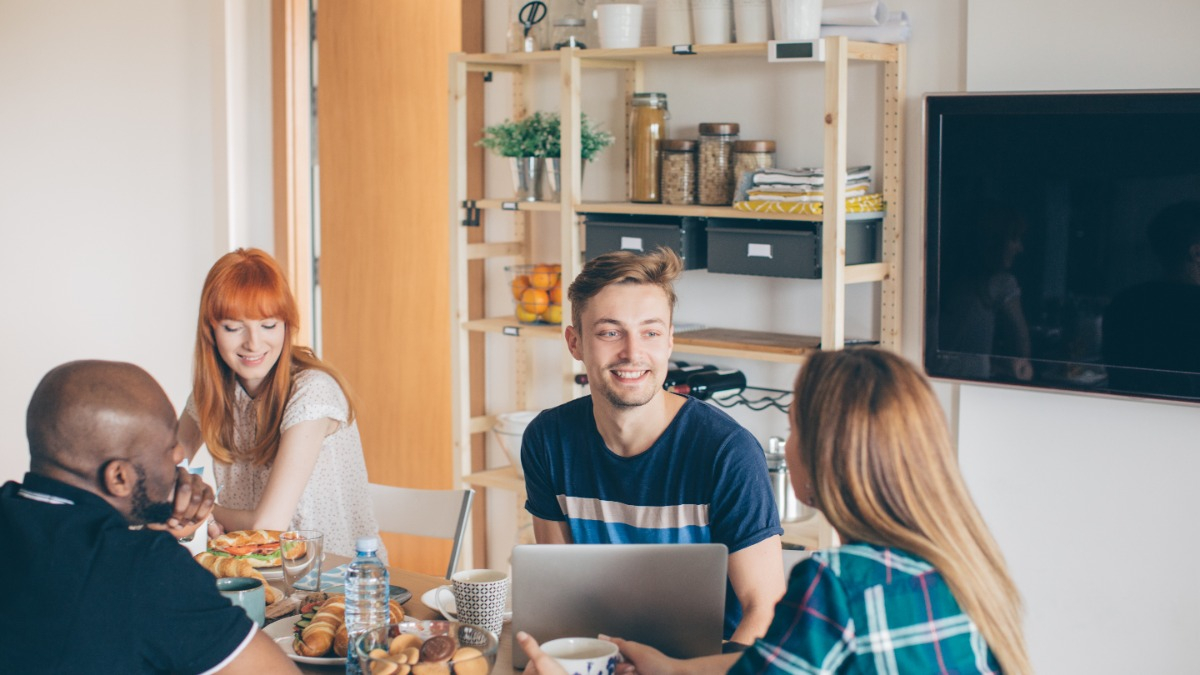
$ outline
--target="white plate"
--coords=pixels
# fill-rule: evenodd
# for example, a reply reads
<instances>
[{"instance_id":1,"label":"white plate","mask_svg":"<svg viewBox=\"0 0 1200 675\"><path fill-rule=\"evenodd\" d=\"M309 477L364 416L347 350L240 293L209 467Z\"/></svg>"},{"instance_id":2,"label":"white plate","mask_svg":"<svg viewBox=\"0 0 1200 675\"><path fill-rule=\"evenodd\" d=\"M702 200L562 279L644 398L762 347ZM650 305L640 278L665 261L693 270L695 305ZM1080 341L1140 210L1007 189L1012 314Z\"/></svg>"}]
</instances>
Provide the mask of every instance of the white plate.
<instances>
[{"instance_id":1,"label":"white plate","mask_svg":"<svg viewBox=\"0 0 1200 675\"><path fill-rule=\"evenodd\" d=\"M293 648L294 626L299 617L291 616L279 620L266 626L263 631L276 642L285 654L293 660L302 663L316 665L334 665L345 664L346 660L344 657L309 657L296 654Z\"/></svg>"},{"instance_id":2,"label":"white plate","mask_svg":"<svg viewBox=\"0 0 1200 675\"><path fill-rule=\"evenodd\" d=\"M447 591L442 598L447 610L451 612L456 612L455 601L449 586L441 586L425 592L420 598L422 603L428 608L436 612L441 613L436 604L435 595L440 589L446 589ZM507 600L506 609L503 619L506 623L512 620L512 600L510 595ZM457 620L457 617L451 616L442 615L449 620Z\"/></svg>"},{"instance_id":3,"label":"white plate","mask_svg":"<svg viewBox=\"0 0 1200 675\"><path fill-rule=\"evenodd\" d=\"M282 566L276 566L278 567L256 568L267 581L283 580Z\"/></svg>"}]
</instances>

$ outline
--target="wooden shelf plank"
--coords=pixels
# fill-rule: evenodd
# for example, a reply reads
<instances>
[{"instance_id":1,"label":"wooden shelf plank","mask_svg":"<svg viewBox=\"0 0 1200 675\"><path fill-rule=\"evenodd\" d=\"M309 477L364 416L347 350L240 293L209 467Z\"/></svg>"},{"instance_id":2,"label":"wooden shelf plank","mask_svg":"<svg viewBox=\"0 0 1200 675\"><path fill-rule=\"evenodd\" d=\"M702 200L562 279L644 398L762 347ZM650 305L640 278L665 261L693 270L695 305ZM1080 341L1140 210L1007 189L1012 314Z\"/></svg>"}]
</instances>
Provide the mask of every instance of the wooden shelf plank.
<instances>
[{"instance_id":1,"label":"wooden shelf plank","mask_svg":"<svg viewBox=\"0 0 1200 675\"><path fill-rule=\"evenodd\" d=\"M766 61L768 54L768 43L732 43L708 45L691 44L692 54L676 54L673 47L654 46L625 49L592 49L578 50L577 54L583 66L588 66L590 61L599 67L621 68L628 67L627 62L650 59L682 58L729 57L759 57ZM558 63L561 59L560 53L572 50L547 50L528 53L522 52L478 54L463 54L459 57L472 70L485 70L489 67L500 70L526 64L545 64ZM897 45L848 41L849 55L850 60L881 61L889 62L898 60Z\"/></svg>"},{"instance_id":2,"label":"wooden shelf plank","mask_svg":"<svg viewBox=\"0 0 1200 675\"><path fill-rule=\"evenodd\" d=\"M522 324L513 316L476 319L463 322L463 328L469 331L504 334L514 337L529 337L547 339L561 339L563 327L559 325L539 324Z\"/></svg>"},{"instance_id":3,"label":"wooden shelf plank","mask_svg":"<svg viewBox=\"0 0 1200 675\"><path fill-rule=\"evenodd\" d=\"M560 210L561 206L558 202L540 201L520 201L509 199L489 199L475 200L475 204L478 208L485 209L495 209L513 211L527 211L556 212Z\"/></svg>"},{"instance_id":4,"label":"wooden shelf plank","mask_svg":"<svg viewBox=\"0 0 1200 675\"><path fill-rule=\"evenodd\" d=\"M807 214L768 214L740 211L727 206L672 205L623 202L584 202L576 209L583 214L621 214L667 216L715 217L728 218L780 220L821 222L823 216Z\"/></svg>"},{"instance_id":5,"label":"wooden shelf plank","mask_svg":"<svg viewBox=\"0 0 1200 675\"><path fill-rule=\"evenodd\" d=\"M481 487L496 488L515 492L520 496L525 495L525 486L524 479L517 475L516 469L510 465L486 470L469 474L463 477L463 481L469 485Z\"/></svg>"},{"instance_id":6,"label":"wooden shelf plank","mask_svg":"<svg viewBox=\"0 0 1200 675\"><path fill-rule=\"evenodd\" d=\"M737 356L743 354L752 354L755 359L799 363L819 349L820 339L816 337L723 328L708 328L674 333L675 352Z\"/></svg>"}]
</instances>

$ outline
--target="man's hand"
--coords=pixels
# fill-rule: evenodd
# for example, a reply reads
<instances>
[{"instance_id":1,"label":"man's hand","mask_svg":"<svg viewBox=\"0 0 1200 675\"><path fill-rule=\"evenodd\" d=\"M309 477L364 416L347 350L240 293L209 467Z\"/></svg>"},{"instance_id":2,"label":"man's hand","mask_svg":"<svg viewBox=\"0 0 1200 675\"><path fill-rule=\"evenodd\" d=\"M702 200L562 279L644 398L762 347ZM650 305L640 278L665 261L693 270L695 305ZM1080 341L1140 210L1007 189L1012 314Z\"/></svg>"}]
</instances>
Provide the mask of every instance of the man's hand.
<instances>
[{"instance_id":1,"label":"man's hand","mask_svg":"<svg viewBox=\"0 0 1200 675\"><path fill-rule=\"evenodd\" d=\"M165 524L149 524L148 528L164 530L176 538L183 538L192 534L203 525L211 512L215 499L212 489L205 483L199 475L192 474L181 467L177 467L174 500L174 511Z\"/></svg>"}]
</instances>

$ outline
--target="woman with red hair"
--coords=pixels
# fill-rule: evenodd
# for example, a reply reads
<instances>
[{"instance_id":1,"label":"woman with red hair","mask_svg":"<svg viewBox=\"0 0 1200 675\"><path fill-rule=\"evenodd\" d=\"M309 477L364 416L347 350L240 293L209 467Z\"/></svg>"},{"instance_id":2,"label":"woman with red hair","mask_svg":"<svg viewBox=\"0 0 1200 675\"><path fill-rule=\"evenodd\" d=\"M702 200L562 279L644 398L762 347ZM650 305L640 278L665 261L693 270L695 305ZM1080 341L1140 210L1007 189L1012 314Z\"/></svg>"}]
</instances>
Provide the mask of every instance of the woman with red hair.
<instances>
[{"instance_id":1,"label":"woman with red hair","mask_svg":"<svg viewBox=\"0 0 1200 675\"><path fill-rule=\"evenodd\" d=\"M309 349L294 344L299 319L296 304L280 267L267 253L256 249L239 249L221 257L208 273L201 295L193 369L193 390L180 420L179 437L189 458L204 442L213 458L218 501L213 510L217 530L272 529L309 529L323 532L326 552L353 557L355 537L379 534L367 490L368 479L352 402L343 379Z\"/></svg>"}]
</instances>

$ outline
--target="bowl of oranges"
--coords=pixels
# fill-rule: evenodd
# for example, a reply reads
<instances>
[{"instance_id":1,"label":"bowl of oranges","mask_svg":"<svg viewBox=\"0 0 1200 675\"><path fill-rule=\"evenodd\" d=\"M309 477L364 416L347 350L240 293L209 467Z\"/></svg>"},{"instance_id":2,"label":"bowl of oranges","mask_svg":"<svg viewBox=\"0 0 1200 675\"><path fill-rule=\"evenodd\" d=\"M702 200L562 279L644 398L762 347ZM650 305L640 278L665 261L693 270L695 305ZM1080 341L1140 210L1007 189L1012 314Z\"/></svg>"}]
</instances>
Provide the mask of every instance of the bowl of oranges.
<instances>
[{"instance_id":1,"label":"bowl of oranges","mask_svg":"<svg viewBox=\"0 0 1200 675\"><path fill-rule=\"evenodd\" d=\"M561 266L557 264L537 264L535 265L516 265L508 268L511 274L511 286L517 321L526 324L562 324L562 299Z\"/></svg>"}]
</instances>

